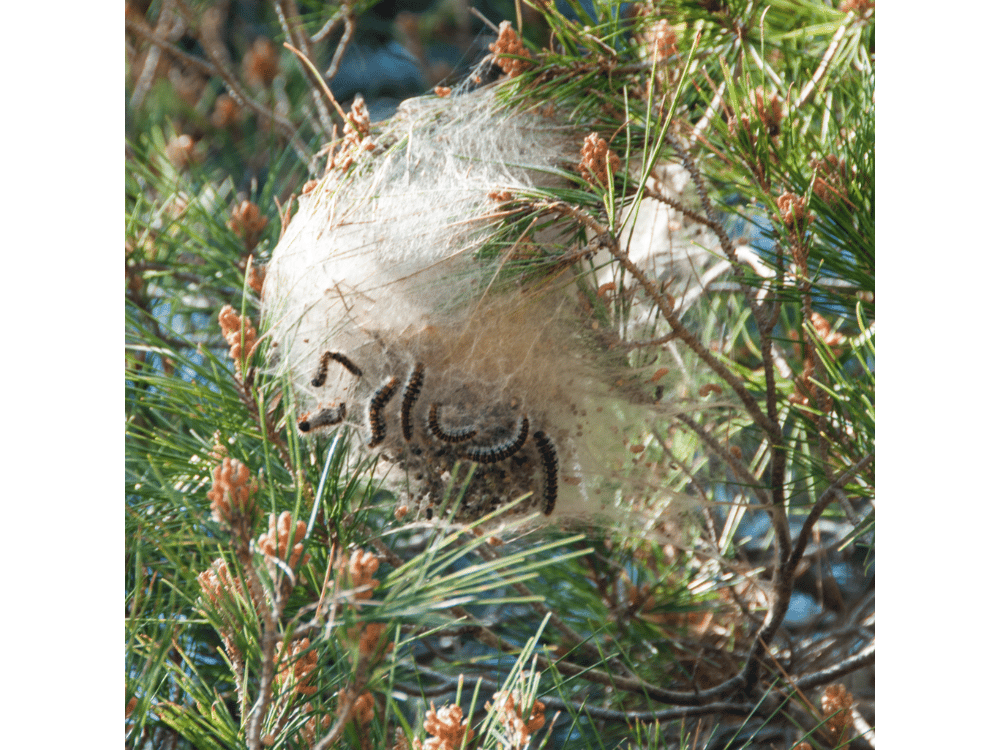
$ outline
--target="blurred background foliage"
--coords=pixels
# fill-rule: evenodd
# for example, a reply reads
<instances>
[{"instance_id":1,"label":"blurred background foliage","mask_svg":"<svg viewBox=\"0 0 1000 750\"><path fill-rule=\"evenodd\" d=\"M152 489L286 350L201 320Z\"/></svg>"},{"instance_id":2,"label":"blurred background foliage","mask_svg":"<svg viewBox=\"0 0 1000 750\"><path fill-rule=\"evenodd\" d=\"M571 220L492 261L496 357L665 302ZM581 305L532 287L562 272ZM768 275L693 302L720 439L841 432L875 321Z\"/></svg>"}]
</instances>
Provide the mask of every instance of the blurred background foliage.
<instances>
[{"instance_id":1,"label":"blurred background foliage","mask_svg":"<svg viewBox=\"0 0 1000 750\"><path fill-rule=\"evenodd\" d=\"M539 4L440 2L163 2L126 3L126 742L128 747L460 747L467 720L473 747L576 747L866 747L874 712L874 9L873 2L710 0L640 4L560 2ZM606 534L550 531L494 548L490 535L408 527L393 520L394 498L380 488L374 463L340 434L307 445L295 433L287 384L266 374L266 345L256 348L261 273L305 182L321 173L338 116L283 41L309 53L344 110L361 94L377 122L407 98L480 75L484 83L502 78L509 100L555 101L620 155L641 153L650 165L683 152L656 137L662 131L682 141L707 182L706 195L689 185L684 204L747 250L685 310L681 321L779 426L736 409L704 410L664 427L678 479L711 505L675 543L667 545ZM553 195L606 222L616 200L642 192L643 182L622 169L607 188ZM518 27L532 63L512 79L497 63L482 68L502 19ZM684 396L696 402L720 386L686 349L691 378ZM767 304L767 326L751 311L753 299ZM672 330L657 318L649 336ZM218 315L231 305L228 330Z\"/></svg>"}]
</instances>

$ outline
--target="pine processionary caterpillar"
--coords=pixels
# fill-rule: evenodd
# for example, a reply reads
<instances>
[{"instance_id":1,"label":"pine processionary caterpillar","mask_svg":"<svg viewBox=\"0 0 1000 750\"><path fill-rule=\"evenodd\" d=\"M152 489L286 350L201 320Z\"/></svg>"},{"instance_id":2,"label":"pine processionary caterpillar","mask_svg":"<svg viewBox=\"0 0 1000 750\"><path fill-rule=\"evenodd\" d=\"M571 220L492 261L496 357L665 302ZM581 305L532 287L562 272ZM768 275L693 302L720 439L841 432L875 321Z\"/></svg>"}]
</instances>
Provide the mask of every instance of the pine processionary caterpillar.
<instances>
[{"instance_id":1,"label":"pine processionary caterpillar","mask_svg":"<svg viewBox=\"0 0 1000 750\"><path fill-rule=\"evenodd\" d=\"M346 405L342 403L335 409L327 408L321 410L313 415L308 415L303 419L298 422L298 427L301 432L306 433L319 427L336 425L343 421L346 415Z\"/></svg>"},{"instance_id":2,"label":"pine processionary caterpillar","mask_svg":"<svg viewBox=\"0 0 1000 750\"><path fill-rule=\"evenodd\" d=\"M331 360L339 363L353 375L357 377L362 377L362 370L356 365L343 353L326 351L322 356L317 373L311 382L312 386L317 388L323 386L326 380L328 372L328 367Z\"/></svg>"},{"instance_id":3,"label":"pine processionary caterpillar","mask_svg":"<svg viewBox=\"0 0 1000 750\"><path fill-rule=\"evenodd\" d=\"M470 460L485 464L494 463L510 458L522 448L528 436L530 427L528 418L523 416L519 433L505 443L493 446L476 446L465 451L464 457Z\"/></svg>"},{"instance_id":4,"label":"pine processionary caterpillar","mask_svg":"<svg viewBox=\"0 0 1000 750\"><path fill-rule=\"evenodd\" d=\"M557 498L558 484L558 457L556 449L549 438L541 431L536 431L533 436L540 456L545 473L545 483L544 494L545 502L544 515L548 516L553 512Z\"/></svg>"},{"instance_id":5,"label":"pine processionary caterpillar","mask_svg":"<svg viewBox=\"0 0 1000 750\"><path fill-rule=\"evenodd\" d=\"M401 418L401 428L404 440L410 442L413 432L412 410L418 397L423 384L424 376L424 364L417 363L403 393L400 418Z\"/></svg>"},{"instance_id":6,"label":"pine processionary caterpillar","mask_svg":"<svg viewBox=\"0 0 1000 750\"><path fill-rule=\"evenodd\" d=\"M371 439L367 446L372 449L384 440L386 432L386 425L383 412L386 405L390 401L398 387L399 379L394 376L390 381L378 389L374 394L369 404L369 420L371 432Z\"/></svg>"},{"instance_id":7,"label":"pine processionary caterpillar","mask_svg":"<svg viewBox=\"0 0 1000 750\"><path fill-rule=\"evenodd\" d=\"M477 430L473 428L462 430L446 430L442 428L438 420L438 411L440 407L440 403L432 404L428 413L427 424L428 431L436 438L441 441L447 443L460 443L469 441L477 434Z\"/></svg>"}]
</instances>

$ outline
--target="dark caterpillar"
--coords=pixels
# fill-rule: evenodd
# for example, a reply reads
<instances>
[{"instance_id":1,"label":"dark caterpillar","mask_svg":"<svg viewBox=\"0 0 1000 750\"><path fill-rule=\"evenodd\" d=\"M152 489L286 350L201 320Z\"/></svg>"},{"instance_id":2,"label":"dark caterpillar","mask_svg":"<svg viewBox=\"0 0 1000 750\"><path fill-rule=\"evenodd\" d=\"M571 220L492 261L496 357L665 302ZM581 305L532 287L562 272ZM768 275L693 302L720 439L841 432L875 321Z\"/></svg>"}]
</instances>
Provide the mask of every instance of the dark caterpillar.
<instances>
[{"instance_id":1,"label":"dark caterpillar","mask_svg":"<svg viewBox=\"0 0 1000 750\"><path fill-rule=\"evenodd\" d=\"M319 427L328 426L332 426L340 423L346 417L346 405L342 403L335 409L323 409L313 415L308 415L303 419L298 422L298 427L301 432L306 433Z\"/></svg>"},{"instance_id":2,"label":"dark caterpillar","mask_svg":"<svg viewBox=\"0 0 1000 750\"><path fill-rule=\"evenodd\" d=\"M545 483L544 494L545 502L544 515L549 515L553 512L557 498L558 484L558 457L557 452L551 440L541 431L534 432L534 438L545 473Z\"/></svg>"},{"instance_id":3,"label":"dark caterpillar","mask_svg":"<svg viewBox=\"0 0 1000 750\"><path fill-rule=\"evenodd\" d=\"M494 463L510 458L522 448L528 436L530 427L528 418L523 415L520 432L515 437L505 443L494 446L475 446L465 451L464 457L470 460L485 464Z\"/></svg>"},{"instance_id":4,"label":"dark caterpillar","mask_svg":"<svg viewBox=\"0 0 1000 750\"><path fill-rule=\"evenodd\" d=\"M434 437L443 442L448 443L460 443L469 441L477 434L477 430L473 428L462 430L446 430L442 428L438 420L438 411L440 407L440 403L434 403L430 408L427 419L427 426L428 430Z\"/></svg>"},{"instance_id":5,"label":"dark caterpillar","mask_svg":"<svg viewBox=\"0 0 1000 750\"><path fill-rule=\"evenodd\" d=\"M321 387L325 383L327 376L329 363L331 360L339 363L353 375L357 377L362 377L362 370L356 365L345 355L338 352L333 352L327 351L322 355L320 365L316 375L311 382L313 387Z\"/></svg>"},{"instance_id":6,"label":"dark caterpillar","mask_svg":"<svg viewBox=\"0 0 1000 750\"><path fill-rule=\"evenodd\" d=\"M386 433L386 425L383 412L386 405L390 401L398 387L399 379L394 376L390 381L378 389L374 394L369 404L369 420L371 432L371 439L367 446L372 449L384 440Z\"/></svg>"},{"instance_id":7,"label":"dark caterpillar","mask_svg":"<svg viewBox=\"0 0 1000 750\"><path fill-rule=\"evenodd\" d=\"M410 442L413 432L412 410L418 397L423 384L424 376L424 364L417 363L404 391L402 399L401 412L401 428L404 440Z\"/></svg>"}]
</instances>

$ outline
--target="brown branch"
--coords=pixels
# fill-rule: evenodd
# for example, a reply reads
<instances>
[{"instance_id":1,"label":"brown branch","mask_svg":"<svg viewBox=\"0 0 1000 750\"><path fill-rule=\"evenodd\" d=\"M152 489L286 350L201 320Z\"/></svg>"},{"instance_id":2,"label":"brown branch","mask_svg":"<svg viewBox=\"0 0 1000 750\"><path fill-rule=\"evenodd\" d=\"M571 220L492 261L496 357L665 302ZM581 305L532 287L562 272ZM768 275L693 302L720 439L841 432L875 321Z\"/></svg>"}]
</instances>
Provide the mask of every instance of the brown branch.
<instances>
[{"instance_id":1,"label":"brown branch","mask_svg":"<svg viewBox=\"0 0 1000 750\"><path fill-rule=\"evenodd\" d=\"M875 663L875 642L873 641L856 655L849 657L830 667L799 678L795 681L795 686L800 690L806 690L826 684L845 675Z\"/></svg>"},{"instance_id":2,"label":"brown branch","mask_svg":"<svg viewBox=\"0 0 1000 750\"><path fill-rule=\"evenodd\" d=\"M838 498L838 491L851 479L870 465L874 459L874 454L869 454L840 474L834 483L830 485L818 499L804 522L795 548L792 552L788 561L788 567L794 570L804 553L809 541L809 533L827 507Z\"/></svg>"},{"instance_id":3,"label":"brown branch","mask_svg":"<svg viewBox=\"0 0 1000 750\"><path fill-rule=\"evenodd\" d=\"M338 72L342 63L343 58L355 32L355 19L352 13L348 13L344 19L345 27L337 48L329 66L323 76L332 80Z\"/></svg>"},{"instance_id":4,"label":"brown branch","mask_svg":"<svg viewBox=\"0 0 1000 750\"><path fill-rule=\"evenodd\" d=\"M769 504L769 499L762 489L758 480L741 464L706 430L694 420L686 414L678 414L674 417L680 421L695 433L717 457L724 461L733 472L758 499L765 506Z\"/></svg>"},{"instance_id":5,"label":"brown branch","mask_svg":"<svg viewBox=\"0 0 1000 750\"><path fill-rule=\"evenodd\" d=\"M177 47L172 43L156 35L153 31L126 17L125 22L126 28L194 69L199 71L209 77L217 75L216 69L209 63L202 59L189 54Z\"/></svg>"},{"instance_id":6,"label":"brown branch","mask_svg":"<svg viewBox=\"0 0 1000 750\"><path fill-rule=\"evenodd\" d=\"M766 419L758 420L759 408L754 401L755 410L751 412L758 424L765 430L770 444L771 454L770 488L772 494L767 504L768 512L772 516L777 544L777 555L779 563L784 562L790 553L791 540L784 508L785 499L784 478L787 459L782 428L779 424L773 343L771 334L777 319L775 315L767 315L763 305L757 301L752 289L744 280L743 271L734 245L722 226L712 216L712 208L702 176L688 150L674 135L667 133L665 138L681 157L684 166L694 182L704 213L733 268L738 283L757 325L765 380L765 397Z\"/></svg>"},{"instance_id":7,"label":"brown branch","mask_svg":"<svg viewBox=\"0 0 1000 750\"><path fill-rule=\"evenodd\" d=\"M261 730L273 690L272 683L275 675L274 654L279 639L277 625L280 609L281 594L277 593L273 608L267 606L267 600L256 569L253 565L249 539L241 539L235 549L237 558L240 563L256 609L262 620L261 653L261 673L258 697L253 706L247 726L247 750L261 750Z\"/></svg>"},{"instance_id":8,"label":"brown branch","mask_svg":"<svg viewBox=\"0 0 1000 750\"><path fill-rule=\"evenodd\" d=\"M828 505L837 498L836 490L869 465L874 459L874 455L870 454L842 473L838 480L823 493L804 522L795 549L790 551L787 558L778 560L775 573L774 588L775 598L757 635L745 673L749 683L754 683L758 677L760 665L759 659L777 631L787 612L793 587L795 570L809 542L809 533Z\"/></svg>"},{"instance_id":9,"label":"brown branch","mask_svg":"<svg viewBox=\"0 0 1000 750\"><path fill-rule=\"evenodd\" d=\"M721 378L731 387L757 424L770 434L781 437L776 423L772 423L760 409L756 401L735 374L729 371L714 355L699 342L692 332L685 327L666 300L661 292L641 269L631 260L626 252L622 250L617 240L608 227L601 225L580 209L565 203L553 201L545 201L534 204L538 209L555 211L575 218L600 237L605 237L605 246L618 261L636 278L653 301L678 337L686 344Z\"/></svg>"},{"instance_id":10,"label":"brown branch","mask_svg":"<svg viewBox=\"0 0 1000 750\"><path fill-rule=\"evenodd\" d=\"M312 42L304 27L301 17L297 11L296 4L290 0L276 0L274 7L283 31L286 37L316 69L312 51ZM334 128L332 114L330 110L323 91L315 86L310 86L310 91L316 107L324 133L332 133ZM310 71L301 59L296 59L306 81L311 81Z\"/></svg>"},{"instance_id":11,"label":"brown branch","mask_svg":"<svg viewBox=\"0 0 1000 750\"><path fill-rule=\"evenodd\" d=\"M623 342L620 346L625 350L631 350L651 346L661 346L674 341L677 337L677 333L671 333L664 336L649 340L633 342Z\"/></svg>"},{"instance_id":12,"label":"brown branch","mask_svg":"<svg viewBox=\"0 0 1000 750\"><path fill-rule=\"evenodd\" d=\"M683 214L687 219L712 229L715 233L719 227L717 223L709 218L704 217L700 214L685 206L678 200L665 195L654 188L646 186L643 189L643 196L652 198L659 201Z\"/></svg>"},{"instance_id":13,"label":"brown branch","mask_svg":"<svg viewBox=\"0 0 1000 750\"><path fill-rule=\"evenodd\" d=\"M360 695L368 680L369 664L369 658L366 654L359 652L358 662L355 668L355 673L349 685L340 698L342 704L339 709L336 722L327 734L313 746L313 750L326 750L339 741L352 715L355 701Z\"/></svg>"},{"instance_id":14,"label":"brown branch","mask_svg":"<svg viewBox=\"0 0 1000 750\"><path fill-rule=\"evenodd\" d=\"M154 78L160 59L162 48L154 44L149 51L144 62L143 68L136 82L131 99L131 105L136 108L140 106L153 83ZM174 16L173 5L173 0L165 0L158 16L156 26L151 33L156 36L167 39L173 43L183 33L184 25L182 21Z\"/></svg>"},{"instance_id":15,"label":"brown branch","mask_svg":"<svg viewBox=\"0 0 1000 750\"><path fill-rule=\"evenodd\" d=\"M295 126L285 118L255 101L243 88L225 61L228 55L225 51L225 47L218 39L214 44L210 33L200 33L201 41L210 59L210 63L188 54L136 24L126 19L126 25L149 41L196 68L210 77L215 76L222 79L230 93L239 105L250 109L259 116L274 124L287 139L301 159L308 164L310 157L305 143L297 136ZM181 12L192 27L196 26L193 13L182 0L177 0Z\"/></svg>"},{"instance_id":16,"label":"brown branch","mask_svg":"<svg viewBox=\"0 0 1000 750\"><path fill-rule=\"evenodd\" d=\"M317 43L323 40L332 33L337 24L343 20L348 11L347 5L342 5L330 19L325 23L321 29L310 37L311 43Z\"/></svg>"}]
</instances>

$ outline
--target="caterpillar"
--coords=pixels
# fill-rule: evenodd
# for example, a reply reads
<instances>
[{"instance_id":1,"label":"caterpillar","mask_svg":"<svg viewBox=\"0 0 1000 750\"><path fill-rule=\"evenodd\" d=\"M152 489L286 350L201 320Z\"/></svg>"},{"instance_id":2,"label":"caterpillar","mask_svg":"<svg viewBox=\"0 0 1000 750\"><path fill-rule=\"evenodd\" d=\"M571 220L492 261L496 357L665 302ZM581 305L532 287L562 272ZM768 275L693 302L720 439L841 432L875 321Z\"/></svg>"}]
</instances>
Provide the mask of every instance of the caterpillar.
<instances>
[{"instance_id":1,"label":"caterpillar","mask_svg":"<svg viewBox=\"0 0 1000 750\"><path fill-rule=\"evenodd\" d=\"M327 351L322 355L319 367L317 372L311 383L313 387L321 387L325 383L328 372L329 361L333 360L339 363L353 375L357 377L362 377L362 370L345 355L338 352L333 352Z\"/></svg>"},{"instance_id":2,"label":"caterpillar","mask_svg":"<svg viewBox=\"0 0 1000 750\"><path fill-rule=\"evenodd\" d=\"M301 432L306 433L316 428L326 426L332 426L340 423L346 417L346 405L342 402L337 409L322 409L314 415L308 415L298 422L298 427Z\"/></svg>"},{"instance_id":3,"label":"caterpillar","mask_svg":"<svg viewBox=\"0 0 1000 750\"><path fill-rule=\"evenodd\" d=\"M422 387L424 378L424 367L423 363L417 363L403 393L400 418L402 434L405 441L409 442L412 438L413 430L412 411Z\"/></svg>"},{"instance_id":4,"label":"caterpillar","mask_svg":"<svg viewBox=\"0 0 1000 750\"><path fill-rule=\"evenodd\" d=\"M442 428L438 420L438 411L440 407L440 403L432 404L428 413L427 424L428 431L436 438L441 441L447 443L460 443L469 441L477 434L477 430L473 428L462 430L446 430Z\"/></svg>"},{"instance_id":5,"label":"caterpillar","mask_svg":"<svg viewBox=\"0 0 1000 750\"><path fill-rule=\"evenodd\" d=\"M383 412L386 405L390 401L398 387L399 379L394 376L390 381L378 389L374 394L369 404L369 420L371 432L371 439L367 446L372 449L384 440L386 432L386 425Z\"/></svg>"},{"instance_id":6,"label":"caterpillar","mask_svg":"<svg viewBox=\"0 0 1000 750\"><path fill-rule=\"evenodd\" d=\"M553 512L557 498L558 484L558 457L557 452L550 439L541 431L536 431L533 436L540 456L545 473L545 483L544 494L545 502L544 515L548 516Z\"/></svg>"},{"instance_id":7,"label":"caterpillar","mask_svg":"<svg viewBox=\"0 0 1000 750\"><path fill-rule=\"evenodd\" d=\"M509 458L519 451L527 439L530 427L528 418L523 415L520 432L510 440L495 446L475 446L465 451L464 457L470 460L486 464L498 462Z\"/></svg>"}]
</instances>

